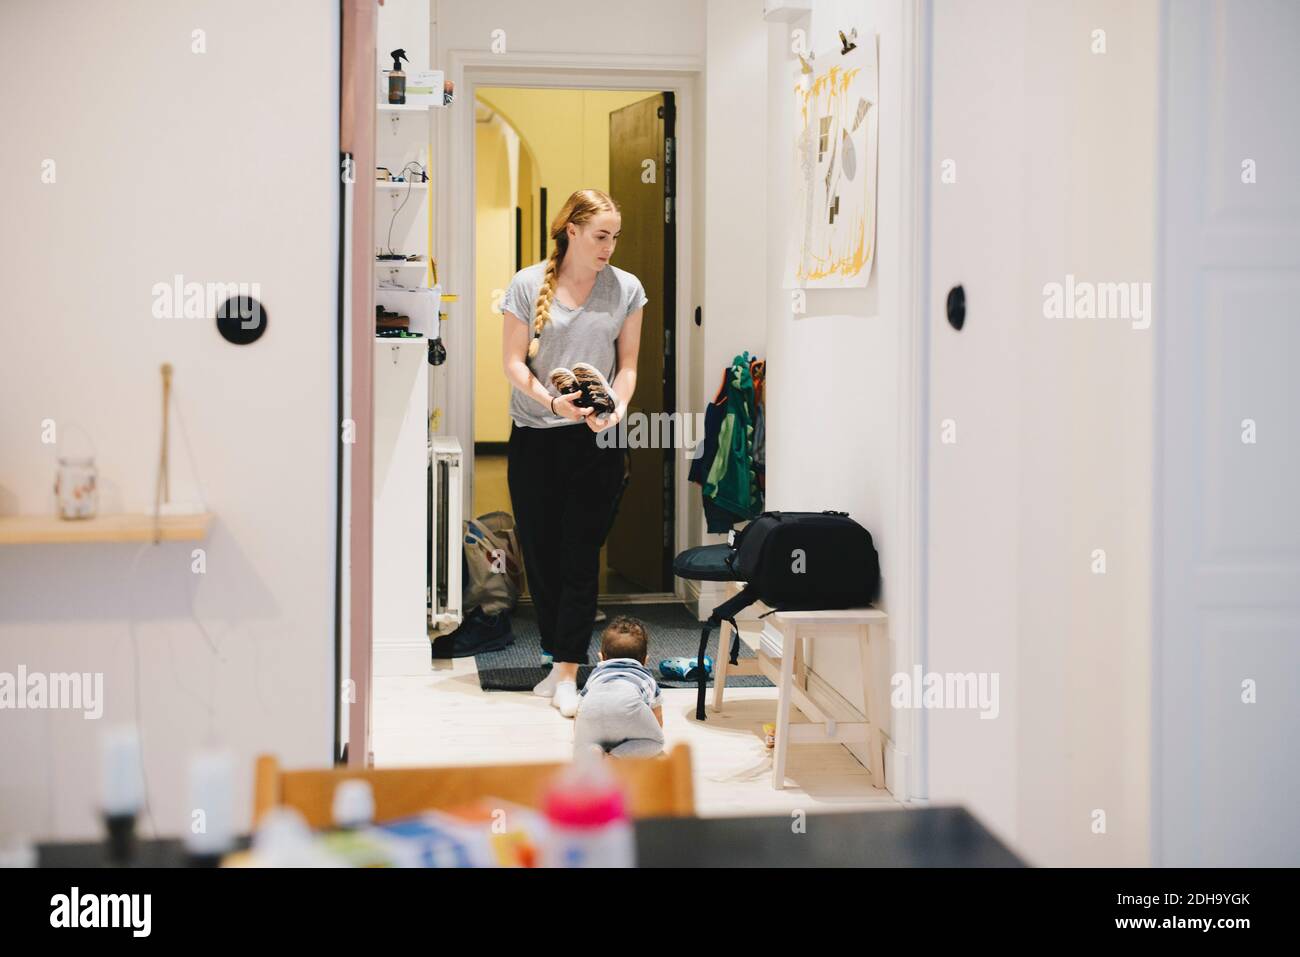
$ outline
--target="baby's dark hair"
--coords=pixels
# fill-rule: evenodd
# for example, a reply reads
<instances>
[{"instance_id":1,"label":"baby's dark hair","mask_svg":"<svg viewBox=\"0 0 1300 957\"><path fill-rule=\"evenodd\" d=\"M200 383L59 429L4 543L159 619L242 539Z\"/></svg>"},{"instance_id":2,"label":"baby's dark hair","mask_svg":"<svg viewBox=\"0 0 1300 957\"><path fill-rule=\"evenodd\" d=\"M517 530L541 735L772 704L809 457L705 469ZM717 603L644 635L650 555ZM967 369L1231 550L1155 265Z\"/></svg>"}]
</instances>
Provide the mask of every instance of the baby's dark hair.
<instances>
[{"instance_id":1,"label":"baby's dark hair","mask_svg":"<svg viewBox=\"0 0 1300 957\"><path fill-rule=\"evenodd\" d=\"M617 616L610 620L601 637L601 653L605 660L616 658L632 658L644 665L648 652L648 632L645 626L640 620L627 616Z\"/></svg>"}]
</instances>

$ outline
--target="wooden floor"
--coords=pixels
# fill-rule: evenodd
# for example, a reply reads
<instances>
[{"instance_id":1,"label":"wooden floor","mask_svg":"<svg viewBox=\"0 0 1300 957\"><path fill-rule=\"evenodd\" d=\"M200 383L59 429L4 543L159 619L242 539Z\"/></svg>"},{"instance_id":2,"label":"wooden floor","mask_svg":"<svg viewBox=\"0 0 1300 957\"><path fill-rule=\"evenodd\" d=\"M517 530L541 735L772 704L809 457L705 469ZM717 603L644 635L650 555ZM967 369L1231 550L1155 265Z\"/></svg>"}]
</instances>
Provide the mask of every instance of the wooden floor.
<instances>
[{"instance_id":1,"label":"wooden floor","mask_svg":"<svg viewBox=\"0 0 1300 957\"><path fill-rule=\"evenodd\" d=\"M697 812L702 816L751 815L795 810L826 811L900 806L886 791L874 789L868 771L841 745L796 746L789 751L786 789L778 791L771 787L772 752L764 746L761 724L775 720L776 690L771 688L729 689L723 714L710 710L705 723L694 720L695 692L687 689L664 689L664 723L667 746L685 740L693 750ZM430 676L375 679L373 707L373 744L377 766L436 765L567 760L572 757L573 721L562 717L547 700L528 693L486 692L480 690L473 657L444 662ZM805 720L796 709L791 720Z\"/></svg>"}]
</instances>

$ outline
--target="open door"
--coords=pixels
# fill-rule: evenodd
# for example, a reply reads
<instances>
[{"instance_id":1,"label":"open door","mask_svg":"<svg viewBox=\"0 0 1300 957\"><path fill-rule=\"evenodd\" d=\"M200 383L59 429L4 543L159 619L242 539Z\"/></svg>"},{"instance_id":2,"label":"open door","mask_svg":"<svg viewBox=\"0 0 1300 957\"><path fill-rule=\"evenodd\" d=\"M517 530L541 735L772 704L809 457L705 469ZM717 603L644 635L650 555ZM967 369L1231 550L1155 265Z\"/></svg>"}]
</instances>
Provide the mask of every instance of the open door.
<instances>
[{"instance_id":1,"label":"open door","mask_svg":"<svg viewBox=\"0 0 1300 957\"><path fill-rule=\"evenodd\" d=\"M649 300L644 308L636 392L628 409L629 414L672 413L675 406L674 344L675 259L674 96L667 91L609 113L609 191L622 209L622 229L614 264L640 278ZM638 448L630 451L631 475L607 542L607 566L641 590L652 592L672 591L673 482L675 432L669 448ZM655 435L665 434L656 426Z\"/></svg>"},{"instance_id":2,"label":"open door","mask_svg":"<svg viewBox=\"0 0 1300 957\"><path fill-rule=\"evenodd\" d=\"M1291 175L1234 183L1249 156L1260 168L1295 169L1300 155L1300 122L1290 102L1300 77L1293 39L1300 35L1300 10L1293 5L1198 5L1164 16L1163 137L1160 171L1163 247L1157 280L1158 382L1155 573L1154 716L1151 741L1153 865L1185 867L1293 866L1300 858L1300 829L1295 826L1295 795L1300 786L1294 730L1300 723L1300 701L1292 690L1300 665L1300 519L1292 501L1300 476L1300 391L1294 368L1300 337L1294 303L1300 279L1300 194Z\"/></svg>"}]
</instances>

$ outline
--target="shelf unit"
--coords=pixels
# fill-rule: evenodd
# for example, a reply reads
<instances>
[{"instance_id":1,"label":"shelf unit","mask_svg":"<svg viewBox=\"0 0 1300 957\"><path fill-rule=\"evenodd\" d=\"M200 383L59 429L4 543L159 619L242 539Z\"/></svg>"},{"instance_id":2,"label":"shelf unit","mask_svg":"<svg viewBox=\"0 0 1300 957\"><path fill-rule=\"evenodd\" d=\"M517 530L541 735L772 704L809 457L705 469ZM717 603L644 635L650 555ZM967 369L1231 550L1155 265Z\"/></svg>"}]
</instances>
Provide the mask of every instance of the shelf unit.
<instances>
[{"instance_id":1,"label":"shelf unit","mask_svg":"<svg viewBox=\"0 0 1300 957\"><path fill-rule=\"evenodd\" d=\"M153 542L157 528L160 541L197 541L207 538L214 515L208 512L185 515L171 515L155 519L152 515L127 513L101 515L85 519L63 519L54 515L30 515L0 516L0 545Z\"/></svg>"},{"instance_id":2,"label":"shelf unit","mask_svg":"<svg viewBox=\"0 0 1300 957\"><path fill-rule=\"evenodd\" d=\"M423 255L423 260L416 262L376 259L376 269L393 280L419 288L429 288L428 246L432 243L428 227L432 197L431 182L393 182L389 180L375 180L376 200L385 195L391 200L391 210L386 202L382 212L378 201L375 209L377 250L389 252L388 242L394 250ZM414 105L410 104L392 105L382 102L376 105L377 112L390 115L393 137L380 136L376 144L375 166L389 169L394 175L411 175L404 167L411 159L419 160L419 151L423 148L426 157L431 154L429 119L433 104ZM388 222L403 204L407 209L396 232L389 236L380 230L380 224ZM423 117L418 126L407 127L399 126L401 118L409 113ZM410 226L412 214L424 228ZM419 194L408 203L407 194L411 192ZM425 270L423 274L414 274L415 269Z\"/></svg>"}]
</instances>

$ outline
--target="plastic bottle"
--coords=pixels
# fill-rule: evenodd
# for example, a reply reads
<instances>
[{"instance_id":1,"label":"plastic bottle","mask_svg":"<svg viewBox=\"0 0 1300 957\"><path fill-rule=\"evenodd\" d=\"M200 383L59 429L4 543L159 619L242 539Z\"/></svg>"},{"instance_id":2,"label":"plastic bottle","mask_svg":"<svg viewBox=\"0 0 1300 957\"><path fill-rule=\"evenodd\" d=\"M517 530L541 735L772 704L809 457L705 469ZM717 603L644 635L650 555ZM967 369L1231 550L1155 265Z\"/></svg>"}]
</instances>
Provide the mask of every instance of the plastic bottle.
<instances>
[{"instance_id":1,"label":"plastic bottle","mask_svg":"<svg viewBox=\"0 0 1300 957\"><path fill-rule=\"evenodd\" d=\"M571 766L561 773L544 798L543 807L549 826L542 859L543 867L635 867L635 843L632 825L627 814L625 795L606 765L601 749L594 747L590 750L579 750Z\"/></svg>"}]
</instances>

